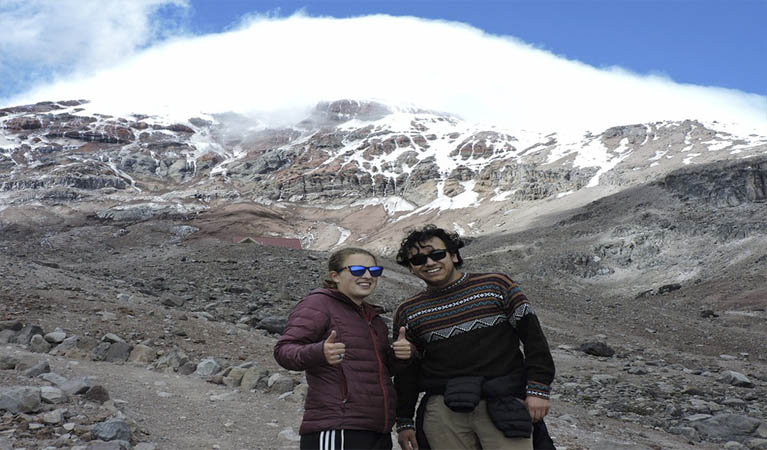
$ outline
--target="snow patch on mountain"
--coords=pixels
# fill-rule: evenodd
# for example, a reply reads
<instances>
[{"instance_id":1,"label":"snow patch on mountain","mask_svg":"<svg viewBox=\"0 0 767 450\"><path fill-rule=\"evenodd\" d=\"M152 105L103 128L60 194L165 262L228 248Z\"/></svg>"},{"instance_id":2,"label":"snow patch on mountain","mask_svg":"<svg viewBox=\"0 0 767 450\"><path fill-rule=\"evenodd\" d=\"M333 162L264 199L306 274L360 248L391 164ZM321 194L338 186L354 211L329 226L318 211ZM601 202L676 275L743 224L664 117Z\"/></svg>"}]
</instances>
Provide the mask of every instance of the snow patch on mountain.
<instances>
[{"instance_id":1,"label":"snow patch on mountain","mask_svg":"<svg viewBox=\"0 0 767 450\"><path fill-rule=\"evenodd\" d=\"M460 209L480 206L479 198L479 194L473 190L475 184L474 180L459 182L463 188L463 192L453 197L450 197L444 194L444 189L445 181L443 180L437 184L437 190L438 194L436 199L425 205L397 218L396 221L398 221L414 216L437 210L442 211L453 209Z\"/></svg>"}]
</instances>

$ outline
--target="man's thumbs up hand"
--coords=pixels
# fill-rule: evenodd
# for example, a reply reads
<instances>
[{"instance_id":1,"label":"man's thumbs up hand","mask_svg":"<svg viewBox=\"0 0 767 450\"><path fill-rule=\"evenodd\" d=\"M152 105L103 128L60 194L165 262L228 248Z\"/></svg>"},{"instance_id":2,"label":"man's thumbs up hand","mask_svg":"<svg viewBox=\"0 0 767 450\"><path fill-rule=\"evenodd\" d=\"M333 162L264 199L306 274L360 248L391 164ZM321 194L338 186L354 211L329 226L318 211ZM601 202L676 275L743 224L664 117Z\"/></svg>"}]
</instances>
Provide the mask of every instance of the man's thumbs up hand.
<instances>
[{"instance_id":1,"label":"man's thumbs up hand","mask_svg":"<svg viewBox=\"0 0 767 450\"><path fill-rule=\"evenodd\" d=\"M393 342L392 347L394 351L395 357L399 359L410 359L412 356L412 348L411 343L407 340L405 327L400 327L398 336L397 340Z\"/></svg>"},{"instance_id":2,"label":"man's thumbs up hand","mask_svg":"<svg viewBox=\"0 0 767 450\"><path fill-rule=\"evenodd\" d=\"M335 330L332 330L328 338L324 341L323 348L323 352L326 359L329 364L333 365L340 364L343 360L345 349L345 344L335 342L336 336Z\"/></svg>"}]
</instances>

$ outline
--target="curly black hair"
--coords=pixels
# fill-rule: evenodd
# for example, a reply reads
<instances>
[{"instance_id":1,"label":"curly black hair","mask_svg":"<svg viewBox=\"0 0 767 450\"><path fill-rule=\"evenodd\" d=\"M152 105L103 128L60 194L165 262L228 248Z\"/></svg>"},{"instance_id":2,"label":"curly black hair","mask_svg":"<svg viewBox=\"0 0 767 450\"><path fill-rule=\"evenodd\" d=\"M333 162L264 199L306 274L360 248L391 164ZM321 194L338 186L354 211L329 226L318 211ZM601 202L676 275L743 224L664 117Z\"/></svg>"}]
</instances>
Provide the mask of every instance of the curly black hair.
<instances>
[{"instance_id":1,"label":"curly black hair","mask_svg":"<svg viewBox=\"0 0 767 450\"><path fill-rule=\"evenodd\" d=\"M410 267L409 258L411 249L418 249L420 244L425 242L434 237L440 238L445 243L447 251L457 256L458 262L454 264L456 268L462 266L463 260L458 250L464 246L464 242L457 233L451 233L432 224L428 224L421 229L416 229L412 231L401 241L400 248L397 254L396 259L397 264L406 267Z\"/></svg>"}]
</instances>

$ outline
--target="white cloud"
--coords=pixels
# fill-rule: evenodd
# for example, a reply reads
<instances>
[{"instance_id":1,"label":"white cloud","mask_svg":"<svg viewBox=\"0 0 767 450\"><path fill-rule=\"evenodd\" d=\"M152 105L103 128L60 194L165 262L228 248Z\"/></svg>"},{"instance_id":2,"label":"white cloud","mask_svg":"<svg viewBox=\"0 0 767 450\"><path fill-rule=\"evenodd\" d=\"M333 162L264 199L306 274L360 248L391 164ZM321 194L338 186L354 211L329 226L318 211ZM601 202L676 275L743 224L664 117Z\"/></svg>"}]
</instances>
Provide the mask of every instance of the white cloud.
<instances>
[{"instance_id":1,"label":"white cloud","mask_svg":"<svg viewBox=\"0 0 767 450\"><path fill-rule=\"evenodd\" d=\"M175 20L164 20L156 13L163 7L172 19L172 13L181 14L188 6L188 0L132 0L128 2L119 0L0 0L0 71L3 75L29 78L30 74L13 74L19 70L34 72L34 76L46 79L59 73L83 75L118 63L152 42L178 30L174 26Z\"/></svg>"},{"instance_id":2,"label":"white cloud","mask_svg":"<svg viewBox=\"0 0 767 450\"><path fill-rule=\"evenodd\" d=\"M85 97L93 101L93 108L105 113L165 113L187 118L199 112L238 112L301 111L319 101L343 98L373 99L452 112L471 120L493 123L507 127L549 130L572 128L598 130L613 125L679 119L731 121L763 126L767 125L767 97L727 89L678 84L661 75L641 76L618 68L598 69L536 48L514 38L493 36L463 24L404 17L379 15L347 19L317 18L295 15L288 18L252 17L235 30L205 36L178 38L154 46L87 77L75 77L45 85L13 99L13 104ZM90 50L89 61L107 53L110 44L123 54L140 45L148 32L136 25L137 41L129 45L113 42ZM145 14L160 2L144 2Z\"/></svg>"}]
</instances>

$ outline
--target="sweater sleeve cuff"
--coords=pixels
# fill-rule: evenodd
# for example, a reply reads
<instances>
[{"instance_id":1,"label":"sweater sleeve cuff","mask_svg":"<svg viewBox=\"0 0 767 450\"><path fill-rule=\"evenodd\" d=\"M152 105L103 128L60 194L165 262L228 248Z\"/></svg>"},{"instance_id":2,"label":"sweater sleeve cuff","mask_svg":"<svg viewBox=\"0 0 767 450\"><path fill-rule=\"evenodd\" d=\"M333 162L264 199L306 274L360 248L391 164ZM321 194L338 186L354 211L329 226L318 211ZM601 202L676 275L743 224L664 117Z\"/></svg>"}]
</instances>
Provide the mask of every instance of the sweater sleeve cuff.
<instances>
[{"instance_id":1,"label":"sweater sleeve cuff","mask_svg":"<svg viewBox=\"0 0 767 450\"><path fill-rule=\"evenodd\" d=\"M528 396L533 396L549 400L551 393L551 386L540 383L534 382L528 382L526 392Z\"/></svg>"}]
</instances>

